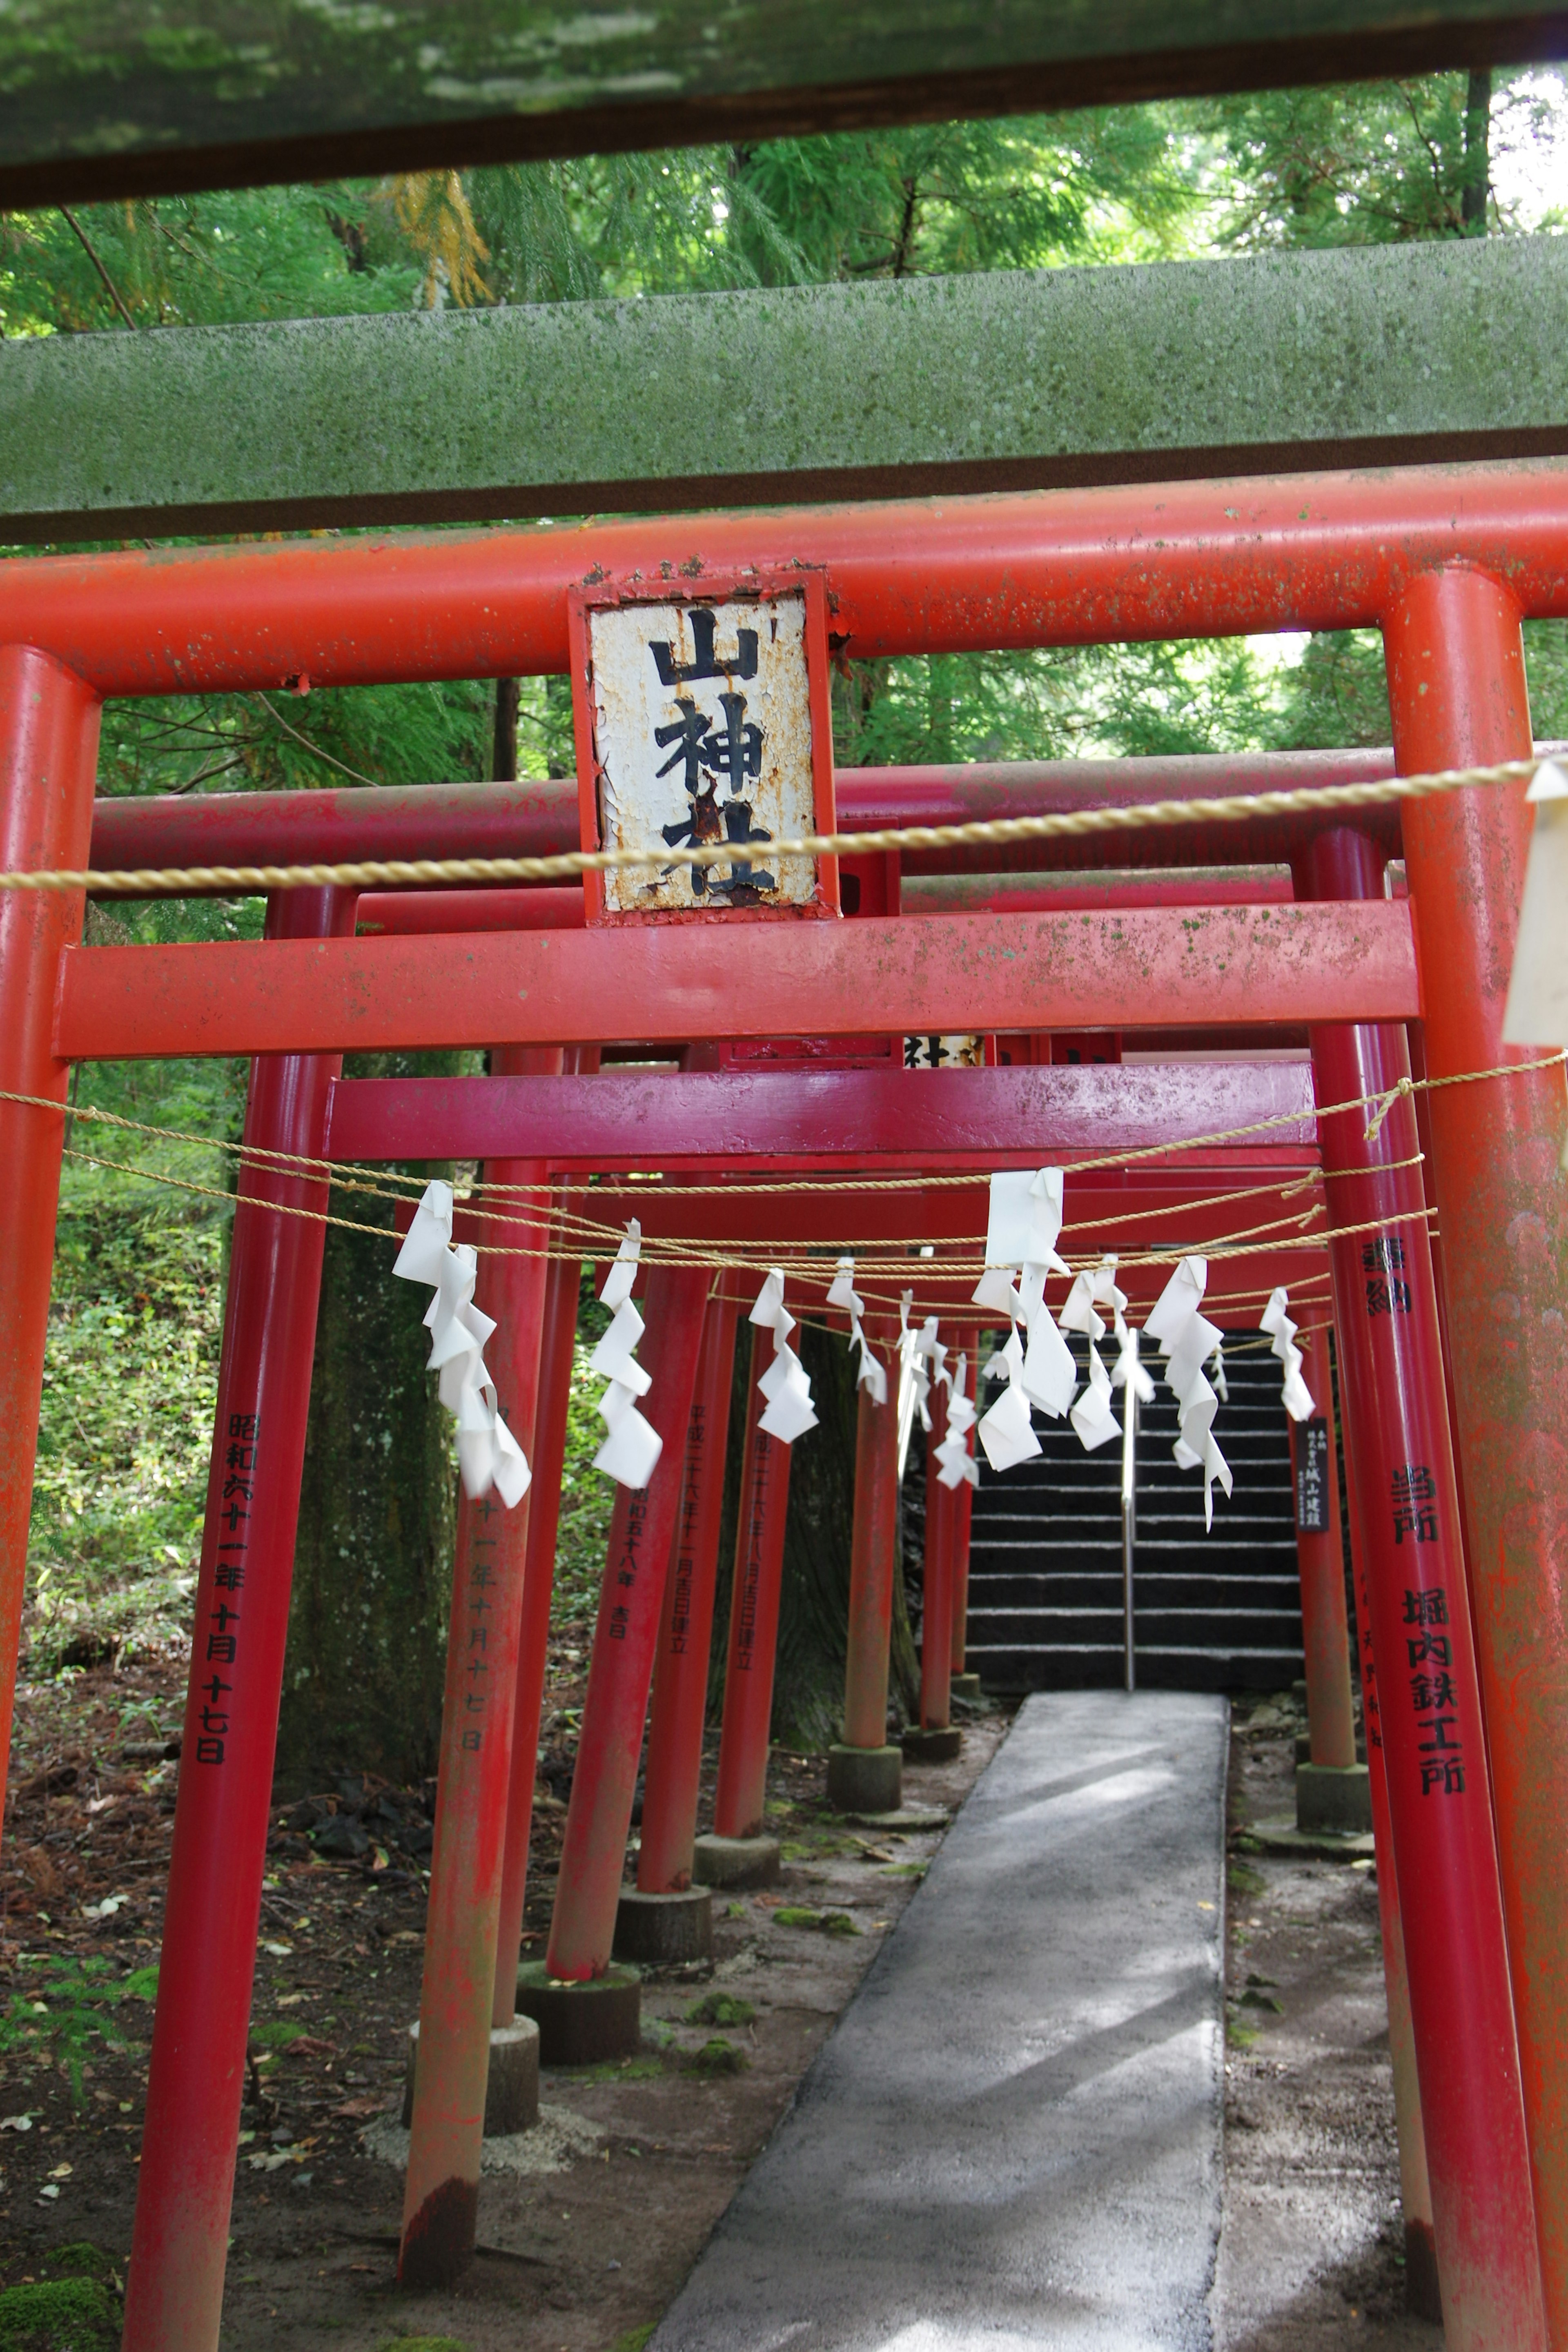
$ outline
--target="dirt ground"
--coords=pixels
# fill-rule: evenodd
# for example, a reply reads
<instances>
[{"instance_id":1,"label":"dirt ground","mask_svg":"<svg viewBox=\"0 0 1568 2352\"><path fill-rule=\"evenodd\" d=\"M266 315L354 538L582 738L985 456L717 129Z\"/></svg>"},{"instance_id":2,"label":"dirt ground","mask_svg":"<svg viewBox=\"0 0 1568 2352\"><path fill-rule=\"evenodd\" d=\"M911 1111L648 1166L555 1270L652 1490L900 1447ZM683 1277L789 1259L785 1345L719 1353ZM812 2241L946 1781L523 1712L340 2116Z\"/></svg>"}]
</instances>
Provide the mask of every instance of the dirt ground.
<instances>
[{"instance_id":1,"label":"dirt ground","mask_svg":"<svg viewBox=\"0 0 1568 2352\"><path fill-rule=\"evenodd\" d=\"M301 1809L279 1809L269 1856L223 2336L226 2352L273 2352L279 2343L486 2352L637 2352L921 1875L941 1832L849 1830L826 1811L822 1759L778 1757L773 1779L787 1868L780 1887L719 1905L714 1964L647 1980L643 2054L614 2067L545 2075L544 2129L510 2147L529 2169L488 2173L481 2186L479 2258L456 2292L405 2297L392 2282L401 2198L396 2131L406 2025L417 2012L430 1797L349 1780ZM110 2308L129 2249L175 1773L183 1663L172 1656L81 1671L21 1688L0 1901L0 2288L97 2267ZM1221 2352L1325 2352L1352 2340L1386 2352L1439 2352L1441 2331L1403 2315L1403 2244L1374 1886L1370 1867L1253 1851L1252 1825L1289 1813L1294 1712L1289 1700L1238 1710L1232 1751L1226 2222L1214 2301ZM582 1669L567 1637L550 1691L528 1923L539 1949L549 1916ZM994 1713L970 1725L959 1764L908 1769L907 1802L951 1811L963 1798L1005 1727Z\"/></svg>"},{"instance_id":2,"label":"dirt ground","mask_svg":"<svg viewBox=\"0 0 1568 2352\"><path fill-rule=\"evenodd\" d=\"M1404 2239L1375 1879L1372 1864L1258 1852L1256 1826L1293 1818L1294 1742L1306 1719L1289 1698L1236 1707L1231 1755L1226 2216L1214 2302L1217 2352L1338 2352L1350 2343L1379 2352L1440 2352L1443 2331L1405 2313Z\"/></svg>"},{"instance_id":3,"label":"dirt ground","mask_svg":"<svg viewBox=\"0 0 1568 2352\"><path fill-rule=\"evenodd\" d=\"M368 2352L407 2339L473 2352L631 2352L652 2328L924 1871L941 1832L847 1829L825 1807L825 1759L776 1756L769 1823L785 1842L781 1885L717 1904L715 1963L645 1980L643 2054L616 2066L544 2075L542 2132L525 2136L526 2172L487 2175L481 2185L478 2260L455 2293L403 2296L393 2281L403 2184L395 2163L406 2028L418 2011L429 1790L393 1791L347 1781L310 1807L280 1808L269 1853L226 2300L225 2352L268 2352L289 2341ZM20 1688L0 1893L0 1983L11 2004L0 2035L0 2287L46 2280L77 2265L68 2250L91 2245L115 2294L129 2252L156 1963L177 1762L163 1752L179 1723L184 1668L174 1658L90 1670ZM572 1758L560 1743L544 1753L528 1917L536 1951L547 1926ZM960 1763L907 1769L906 1804L947 1811L961 1802L1005 1727L994 1713L971 1726ZM563 1648L547 1703L547 1727L581 1704L580 1668Z\"/></svg>"}]
</instances>

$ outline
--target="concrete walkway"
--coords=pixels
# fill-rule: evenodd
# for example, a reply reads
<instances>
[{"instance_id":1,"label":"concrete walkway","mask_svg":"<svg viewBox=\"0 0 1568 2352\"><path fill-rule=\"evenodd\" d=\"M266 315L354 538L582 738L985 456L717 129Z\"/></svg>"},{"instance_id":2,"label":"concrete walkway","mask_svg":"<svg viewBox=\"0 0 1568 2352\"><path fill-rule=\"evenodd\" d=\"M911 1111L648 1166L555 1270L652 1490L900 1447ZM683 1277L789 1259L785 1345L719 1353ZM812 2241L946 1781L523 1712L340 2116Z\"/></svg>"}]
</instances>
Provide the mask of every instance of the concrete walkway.
<instances>
[{"instance_id":1,"label":"concrete walkway","mask_svg":"<svg viewBox=\"0 0 1568 2352\"><path fill-rule=\"evenodd\" d=\"M1207 2307L1220 2222L1226 1702L1194 1694L1091 1692L1034 1696L954 1823L928 1875L654 2336L649 2352L1201 2352L1212 2343Z\"/></svg>"}]
</instances>

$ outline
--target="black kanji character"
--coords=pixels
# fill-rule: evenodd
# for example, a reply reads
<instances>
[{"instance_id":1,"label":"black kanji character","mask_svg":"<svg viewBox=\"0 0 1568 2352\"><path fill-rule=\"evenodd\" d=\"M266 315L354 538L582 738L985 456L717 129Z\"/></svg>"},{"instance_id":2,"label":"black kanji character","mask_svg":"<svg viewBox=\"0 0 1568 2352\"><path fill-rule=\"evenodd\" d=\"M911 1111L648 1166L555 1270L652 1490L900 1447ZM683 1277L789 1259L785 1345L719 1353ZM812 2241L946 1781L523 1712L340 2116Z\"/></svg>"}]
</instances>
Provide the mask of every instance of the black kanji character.
<instances>
[{"instance_id":1,"label":"black kanji character","mask_svg":"<svg viewBox=\"0 0 1568 2352\"><path fill-rule=\"evenodd\" d=\"M1445 1588L1437 1588L1418 1591L1405 1589L1404 1623L1426 1627L1448 1624Z\"/></svg>"},{"instance_id":2,"label":"black kanji character","mask_svg":"<svg viewBox=\"0 0 1568 2352\"><path fill-rule=\"evenodd\" d=\"M1465 1787L1462 1760L1458 1759L1426 1761L1421 1767L1423 1796L1428 1795L1436 1790L1445 1794L1463 1793Z\"/></svg>"},{"instance_id":3,"label":"black kanji character","mask_svg":"<svg viewBox=\"0 0 1568 2352\"><path fill-rule=\"evenodd\" d=\"M737 627L737 653L733 661L725 661L715 654L717 614L710 609L693 606L687 614L697 656L690 664L677 664L670 641L650 641L649 647L660 681L666 687L727 677L749 680L756 676L758 666L758 632Z\"/></svg>"},{"instance_id":4,"label":"black kanji character","mask_svg":"<svg viewBox=\"0 0 1568 2352\"><path fill-rule=\"evenodd\" d=\"M1451 1675L1446 1672L1434 1675L1419 1675L1413 1679L1411 1685L1414 1706L1418 1714L1456 1707L1458 1703Z\"/></svg>"}]
</instances>

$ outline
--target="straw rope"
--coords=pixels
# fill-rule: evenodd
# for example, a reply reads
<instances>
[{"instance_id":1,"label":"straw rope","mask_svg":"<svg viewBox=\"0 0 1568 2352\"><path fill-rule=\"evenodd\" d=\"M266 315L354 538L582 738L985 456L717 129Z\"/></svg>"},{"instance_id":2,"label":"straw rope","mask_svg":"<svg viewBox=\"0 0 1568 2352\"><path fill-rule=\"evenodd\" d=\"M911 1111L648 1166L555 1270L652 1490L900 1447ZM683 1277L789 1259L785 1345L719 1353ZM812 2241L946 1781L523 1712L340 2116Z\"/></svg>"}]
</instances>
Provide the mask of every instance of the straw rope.
<instances>
[{"instance_id":1,"label":"straw rope","mask_svg":"<svg viewBox=\"0 0 1568 2352\"><path fill-rule=\"evenodd\" d=\"M1531 759L1337 785L1291 788L1252 794L1189 798L931 826L900 825L874 830L806 835L769 845L770 857L779 859L1006 845L1185 824L1237 822L1303 813L1327 813L1417 800L1464 789L1530 782L1546 761ZM175 896L196 892L245 894L306 887L374 888L570 880L588 874L732 864L735 845L727 843L690 845L673 858L668 845L563 852L546 856L353 861L336 863L118 869L26 869L0 872L0 888L61 893L85 891L95 897Z\"/></svg>"}]
</instances>

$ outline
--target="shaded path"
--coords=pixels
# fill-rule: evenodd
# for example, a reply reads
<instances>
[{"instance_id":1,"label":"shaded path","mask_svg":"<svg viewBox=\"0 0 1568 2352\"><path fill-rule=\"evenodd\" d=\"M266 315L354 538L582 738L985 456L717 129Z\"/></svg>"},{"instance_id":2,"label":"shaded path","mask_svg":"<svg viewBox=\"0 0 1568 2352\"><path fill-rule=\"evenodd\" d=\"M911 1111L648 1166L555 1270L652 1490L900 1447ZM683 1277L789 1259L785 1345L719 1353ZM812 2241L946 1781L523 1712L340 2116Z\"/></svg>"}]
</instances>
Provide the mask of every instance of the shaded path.
<instances>
[{"instance_id":1,"label":"shaded path","mask_svg":"<svg viewBox=\"0 0 1568 2352\"><path fill-rule=\"evenodd\" d=\"M1092 2352L1204 2352L1220 2216L1225 1701L1195 1694L1081 1692L1033 1697L963 1809L907 1911L653 2339L652 2352L768 2352L790 2343L823 2352L942 2352L1032 2345Z\"/></svg>"}]
</instances>

